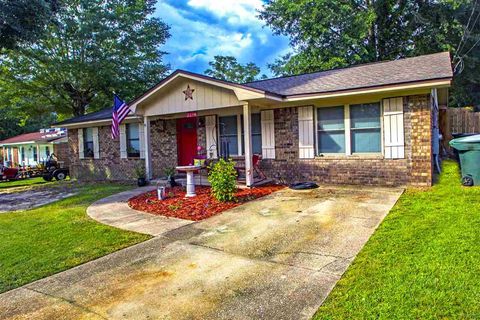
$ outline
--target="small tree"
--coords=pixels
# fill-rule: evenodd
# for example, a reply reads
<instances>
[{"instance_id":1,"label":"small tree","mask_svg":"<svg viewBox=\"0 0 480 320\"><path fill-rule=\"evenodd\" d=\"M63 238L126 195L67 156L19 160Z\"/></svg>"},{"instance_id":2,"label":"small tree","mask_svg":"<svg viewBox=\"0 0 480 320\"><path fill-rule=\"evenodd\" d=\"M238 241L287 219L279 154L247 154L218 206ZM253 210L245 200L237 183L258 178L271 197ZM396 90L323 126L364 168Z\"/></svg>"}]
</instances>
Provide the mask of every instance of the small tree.
<instances>
[{"instance_id":1,"label":"small tree","mask_svg":"<svg viewBox=\"0 0 480 320\"><path fill-rule=\"evenodd\" d=\"M237 189L236 185L236 181L237 173L234 167L235 163L230 159L226 162L224 159L220 159L219 161L209 168L210 170L208 177L208 179L211 185L211 191L214 197L219 201L224 202L228 201L232 201L236 198L234 196Z\"/></svg>"}]
</instances>

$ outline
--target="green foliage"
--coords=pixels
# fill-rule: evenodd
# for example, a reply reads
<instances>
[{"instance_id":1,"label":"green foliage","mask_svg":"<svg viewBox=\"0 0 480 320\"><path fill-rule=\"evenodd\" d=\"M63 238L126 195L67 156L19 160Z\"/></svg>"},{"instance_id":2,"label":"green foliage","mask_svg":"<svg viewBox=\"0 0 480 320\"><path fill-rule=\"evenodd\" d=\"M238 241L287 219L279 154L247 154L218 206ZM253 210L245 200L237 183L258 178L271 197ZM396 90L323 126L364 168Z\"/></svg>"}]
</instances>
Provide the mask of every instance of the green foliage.
<instances>
[{"instance_id":1,"label":"green foliage","mask_svg":"<svg viewBox=\"0 0 480 320\"><path fill-rule=\"evenodd\" d=\"M475 6L474 1L464 0L393 1L389 0L367 1L301 0L297 1L281 0L274 0L266 3L260 13L260 18L277 33L290 37L292 52L276 60L270 67L276 75L288 75L325 70L357 64L419 55L449 50L453 54L463 58L465 70L455 78L451 104L462 106L480 103L480 44L476 42L480 37L480 6ZM465 44L458 49L458 45L465 32Z\"/></svg>"},{"instance_id":2,"label":"green foliage","mask_svg":"<svg viewBox=\"0 0 480 320\"><path fill-rule=\"evenodd\" d=\"M54 21L53 16L58 9L59 0L0 0L0 50L4 48L9 49L13 49L24 43L34 43L37 38L42 35L47 25Z\"/></svg>"},{"instance_id":3,"label":"green foliage","mask_svg":"<svg viewBox=\"0 0 480 320\"><path fill-rule=\"evenodd\" d=\"M135 168L135 176L139 179L143 178L144 180L146 177L146 170L144 165L142 164L138 164Z\"/></svg>"},{"instance_id":4,"label":"green foliage","mask_svg":"<svg viewBox=\"0 0 480 320\"><path fill-rule=\"evenodd\" d=\"M232 201L236 198L234 196L237 189L236 185L236 181L237 173L234 167L235 163L230 159L227 161L221 158L221 159L210 167L209 166L210 172L209 170L208 180L211 185L211 191L214 197L219 201L225 202L228 201Z\"/></svg>"},{"instance_id":5,"label":"green foliage","mask_svg":"<svg viewBox=\"0 0 480 320\"><path fill-rule=\"evenodd\" d=\"M161 62L164 54L159 48L170 35L168 26L160 20L151 16L155 12L155 0L110 0L106 1L88 0L72 0L65 3L55 15L55 22L48 25L43 36L33 44L23 46L14 50L6 50L0 57L0 85L2 89L0 104L34 112L56 112L62 118L80 115L111 106L113 91L126 100L130 100L141 93L164 77L169 68Z\"/></svg>"},{"instance_id":6,"label":"green foliage","mask_svg":"<svg viewBox=\"0 0 480 320\"><path fill-rule=\"evenodd\" d=\"M176 171L174 167L168 167L164 169L164 174L168 177L175 175Z\"/></svg>"},{"instance_id":7,"label":"green foliage","mask_svg":"<svg viewBox=\"0 0 480 320\"><path fill-rule=\"evenodd\" d=\"M260 72L260 68L253 63L248 63L244 65L238 63L235 57L231 56L215 56L213 61L209 62L210 68L205 70L205 74L209 76L213 77L217 79L228 81L236 83L242 83L251 82L257 80ZM263 74L260 78L267 78Z\"/></svg>"},{"instance_id":8,"label":"green foliage","mask_svg":"<svg viewBox=\"0 0 480 320\"><path fill-rule=\"evenodd\" d=\"M480 306L478 299L480 292L480 252L478 248L480 237L478 230L480 223L480 187L461 187L458 165L452 161L444 161L440 182L427 190L409 189L405 192L353 262L315 316L314 320L325 319L477 319L480 314Z\"/></svg>"},{"instance_id":9,"label":"green foliage","mask_svg":"<svg viewBox=\"0 0 480 320\"><path fill-rule=\"evenodd\" d=\"M78 194L69 198L31 210L0 214L0 233L2 237L0 244L0 292L9 290L62 271L121 249L150 238L146 235L125 231L98 223L87 216L86 209L92 202L105 197L129 189L127 186L109 183L105 184L86 185L81 187Z\"/></svg>"}]
</instances>

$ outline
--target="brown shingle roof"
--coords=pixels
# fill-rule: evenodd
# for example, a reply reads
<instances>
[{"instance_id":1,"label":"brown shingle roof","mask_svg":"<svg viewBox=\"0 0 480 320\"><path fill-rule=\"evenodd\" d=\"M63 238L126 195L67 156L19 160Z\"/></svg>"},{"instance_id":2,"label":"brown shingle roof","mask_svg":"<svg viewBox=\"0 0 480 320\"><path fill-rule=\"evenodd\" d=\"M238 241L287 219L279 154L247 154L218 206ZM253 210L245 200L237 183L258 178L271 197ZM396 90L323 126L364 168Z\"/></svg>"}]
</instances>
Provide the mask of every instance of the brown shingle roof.
<instances>
[{"instance_id":1,"label":"brown shingle roof","mask_svg":"<svg viewBox=\"0 0 480 320\"><path fill-rule=\"evenodd\" d=\"M449 78L453 77L449 52L438 53L403 59L359 65L340 69L336 69L313 73L262 80L245 84L246 86L275 93L284 96L318 93L322 93L364 88L429 80Z\"/></svg>"},{"instance_id":2,"label":"brown shingle roof","mask_svg":"<svg viewBox=\"0 0 480 320\"><path fill-rule=\"evenodd\" d=\"M42 137L46 134L39 132L35 132L31 133L28 133L8 138L2 141L0 141L0 144L6 144L19 143L33 141L37 141L46 140Z\"/></svg>"},{"instance_id":3,"label":"brown shingle roof","mask_svg":"<svg viewBox=\"0 0 480 320\"><path fill-rule=\"evenodd\" d=\"M30 142L48 142L65 137L65 135L64 134L60 135L51 134L43 132L38 131L38 132L27 133L12 137L6 139L2 141L0 141L0 145L7 144L12 144Z\"/></svg>"}]
</instances>

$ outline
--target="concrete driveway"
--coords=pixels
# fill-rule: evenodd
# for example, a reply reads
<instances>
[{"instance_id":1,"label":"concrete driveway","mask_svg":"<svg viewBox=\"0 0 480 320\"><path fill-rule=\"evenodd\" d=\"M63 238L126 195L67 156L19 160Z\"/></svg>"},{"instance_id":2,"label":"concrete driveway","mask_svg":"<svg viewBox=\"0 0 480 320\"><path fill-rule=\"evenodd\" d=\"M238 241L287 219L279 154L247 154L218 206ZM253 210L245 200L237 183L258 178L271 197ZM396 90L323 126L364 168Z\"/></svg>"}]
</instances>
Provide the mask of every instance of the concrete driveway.
<instances>
[{"instance_id":1,"label":"concrete driveway","mask_svg":"<svg viewBox=\"0 0 480 320\"><path fill-rule=\"evenodd\" d=\"M256 201L251 202L204 221L190 224L168 231L148 241L50 277L0 295L0 319L198 319L309 319L321 304L345 270L402 193L401 189L326 186L312 191L294 191L286 189Z\"/></svg>"}]
</instances>

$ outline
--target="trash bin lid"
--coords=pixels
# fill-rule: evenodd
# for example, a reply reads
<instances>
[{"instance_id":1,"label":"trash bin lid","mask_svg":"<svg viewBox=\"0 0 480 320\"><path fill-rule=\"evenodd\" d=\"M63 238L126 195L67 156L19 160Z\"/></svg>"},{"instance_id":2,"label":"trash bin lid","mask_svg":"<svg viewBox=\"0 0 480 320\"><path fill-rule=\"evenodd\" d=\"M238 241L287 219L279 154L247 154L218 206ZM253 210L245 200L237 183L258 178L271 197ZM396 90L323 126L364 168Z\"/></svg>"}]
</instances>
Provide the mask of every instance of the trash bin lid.
<instances>
[{"instance_id":1,"label":"trash bin lid","mask_svg":"<svg viewBox=\"0 0 480 320\"><path fill-rule=\"evenodd\" d=\"M475 134L477 135L473 135L454 139L453 139L449 142L450 146L458 150L480 150L480 134Z\"/></svg>"}]
</instances>

